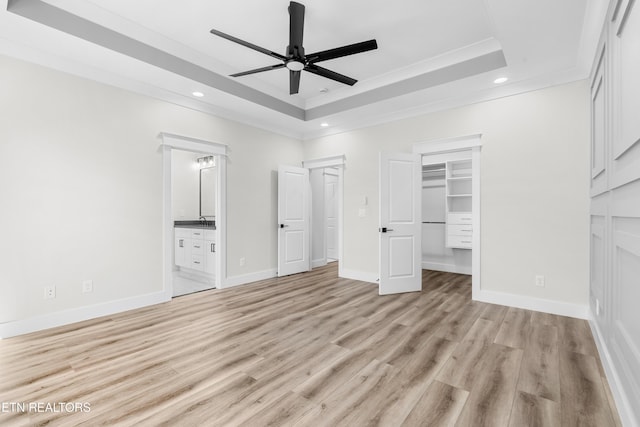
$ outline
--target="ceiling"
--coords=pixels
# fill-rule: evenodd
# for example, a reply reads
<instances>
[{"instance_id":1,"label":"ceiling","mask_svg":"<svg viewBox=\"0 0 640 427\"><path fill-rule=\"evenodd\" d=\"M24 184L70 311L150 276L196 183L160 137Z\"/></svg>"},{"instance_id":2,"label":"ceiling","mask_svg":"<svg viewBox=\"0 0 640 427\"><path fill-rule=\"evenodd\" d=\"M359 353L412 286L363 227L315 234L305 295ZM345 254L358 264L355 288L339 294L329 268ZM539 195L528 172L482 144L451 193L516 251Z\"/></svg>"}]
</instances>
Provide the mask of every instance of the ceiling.
<instances>
[{"instance_id":1,"label":"ceiling","mask_svg":"<svg viewBox=\"0 0 640 427\"><path fill-rule=\"evenodd\" d=\"M288 0L194 0L170 1L148 0L0 0L4 4L0 16L0 54L5 54L294 137L307 139L463 104L496 98L587 77L607 2L602 0L405 0L396 3L385 0L299 0L306 6L304 40L306 53L319 51L376 38L379 49L323 62L322 66L359 80L352 87L303 71L299 94L289 95L288 70L281 69L235 78L227 75L278 63L273 58L208 33L212 28L284 55L288 40ZM495 85L495 77L509 77L506 83ZM204 97L194 98L193 91L203 92Z\"/></svg>"}]
</instances>

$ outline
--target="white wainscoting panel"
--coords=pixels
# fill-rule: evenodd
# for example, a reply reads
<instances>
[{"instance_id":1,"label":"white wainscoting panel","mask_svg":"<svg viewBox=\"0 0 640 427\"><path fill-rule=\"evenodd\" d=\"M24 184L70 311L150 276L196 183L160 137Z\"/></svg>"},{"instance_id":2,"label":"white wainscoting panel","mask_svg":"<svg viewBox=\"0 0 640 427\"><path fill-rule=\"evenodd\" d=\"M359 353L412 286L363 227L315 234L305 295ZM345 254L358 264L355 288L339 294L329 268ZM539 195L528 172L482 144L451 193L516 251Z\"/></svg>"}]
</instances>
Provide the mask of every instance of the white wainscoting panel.
<instances>
[{"instance_id":1,"label":"white wainscoting panel","mask_svg":"<svg viewBox=\"0 0 640 427\"><path fill-rule=\"evenodd\" d=\"M611 0L607 17L592 71L591 99L592 137L591 164L590 299L591 323L605 369L623 425L640 426L640 279L640 5L638 0Z\"/></svg>"}]
</instances>

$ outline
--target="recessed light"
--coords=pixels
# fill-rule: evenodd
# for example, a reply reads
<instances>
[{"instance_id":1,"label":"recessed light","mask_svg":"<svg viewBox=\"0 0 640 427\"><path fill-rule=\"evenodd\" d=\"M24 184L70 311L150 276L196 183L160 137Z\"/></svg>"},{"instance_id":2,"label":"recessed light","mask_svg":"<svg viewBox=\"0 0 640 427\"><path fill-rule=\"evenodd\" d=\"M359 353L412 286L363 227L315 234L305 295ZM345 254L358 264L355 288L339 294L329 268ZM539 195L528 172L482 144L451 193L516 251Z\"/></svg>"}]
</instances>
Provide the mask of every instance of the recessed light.
<instances>
[{"instance_id":1,"label":"recessed light","mask_svg":"<svg viewBox=\"0 0 640 427\"><path fill-rule=\"evenodd\" d=\"M328 127L329 125L328 123L324 122L319 125L322 127Z\"/></svg>"},{"instance_id":2,"label":"recessed light","mask_svg":"<svg viewBox=\"0 0 640 427\"><path fill-rule=\"evenodd\" d=\"M194 91L193 93L192 91L192 95L196 97L204 97L204 94L203 93L198 91Z\"/></svg>"},{"instance_id":3,"label":"recessed light","mask_svg":"<svg viewBox=\"0 0 640 427\"><path fill-rule=\"evenodd\" d=\"M495 84L500 84L505 82L509 79L506 77L498 77L500 78L496 78L494 81Z\"/></svg>"}]
</instances>

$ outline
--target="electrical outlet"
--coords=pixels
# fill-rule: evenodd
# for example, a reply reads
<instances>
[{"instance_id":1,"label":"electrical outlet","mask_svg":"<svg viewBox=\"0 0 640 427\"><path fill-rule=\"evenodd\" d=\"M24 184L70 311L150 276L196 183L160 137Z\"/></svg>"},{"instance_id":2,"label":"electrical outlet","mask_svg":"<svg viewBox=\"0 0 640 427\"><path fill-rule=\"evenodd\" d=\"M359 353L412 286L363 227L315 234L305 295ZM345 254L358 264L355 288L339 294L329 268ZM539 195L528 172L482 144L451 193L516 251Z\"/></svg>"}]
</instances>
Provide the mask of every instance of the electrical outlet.
<instances>
[{"instance_id":1,"label":"electrical outlet","mask_svg":"<svg viewBox=\"0 0 640 427\"><path fill-rule=\"evenodd\" d=\"M239 261L239 265L242 266L246 265L245 264L245 257L241 257Z\"/></svg>"},{"instance_id":2,"label":"electrical outlet","mask_svg":"<svg viewBox=\"0 0 640 427\"><path fill-rule=\"evenodd\" d=\"M82 293L89 293L93 292L93 284L92 280L86 280L82 282Z\"/></svg>"},{"instance_id":3,"label":"electrical outlet","mask_svg":"<svg viewBox=\"0 0 640 427\"><path fill-rule=\"evenodd\" d=\"M545 287L545 276L541 275L536 275L535 278L535 285L539 287Z\"/></svg>"},{"instance_id":4,"label":"electrical outlet","mask_svg":"<svg viewBox=\"0 0 640 427\"><path fill-rule=\"evenodd\" d=\"M56 296L56 289L54 285L50 286L44 287L44 299L54 299Z\"/></svg>"}]
</instances>

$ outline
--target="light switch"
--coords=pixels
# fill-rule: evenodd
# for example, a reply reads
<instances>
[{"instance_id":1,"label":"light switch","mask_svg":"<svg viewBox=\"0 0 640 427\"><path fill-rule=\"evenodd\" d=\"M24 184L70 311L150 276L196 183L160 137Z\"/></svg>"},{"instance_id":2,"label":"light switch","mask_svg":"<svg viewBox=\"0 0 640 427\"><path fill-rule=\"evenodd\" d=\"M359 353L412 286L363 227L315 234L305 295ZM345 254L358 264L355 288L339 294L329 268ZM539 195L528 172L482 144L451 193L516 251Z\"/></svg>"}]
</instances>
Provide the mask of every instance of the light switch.
<instances>
[{"instance_id":1,"label":"light switch","mask_svg":"<svg viewBox=\"0 0 640 427\"><path fill-rule=\"evenodd\" d=\"M366 209L364 208L360 208L358 212L358 216L361 218L367 217L366 216Z\"/></svg>"},{"instance_id":2,"label":"light switch","mask_svg":"<svg viewBox=\"0 0 640 427\"><path fill-rule=\"evenodd\" d=\"M368 204L368 197L366 196L362 196L361 203L363 206L367 206Z\"/></svg>"}]
</instances>

